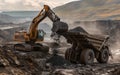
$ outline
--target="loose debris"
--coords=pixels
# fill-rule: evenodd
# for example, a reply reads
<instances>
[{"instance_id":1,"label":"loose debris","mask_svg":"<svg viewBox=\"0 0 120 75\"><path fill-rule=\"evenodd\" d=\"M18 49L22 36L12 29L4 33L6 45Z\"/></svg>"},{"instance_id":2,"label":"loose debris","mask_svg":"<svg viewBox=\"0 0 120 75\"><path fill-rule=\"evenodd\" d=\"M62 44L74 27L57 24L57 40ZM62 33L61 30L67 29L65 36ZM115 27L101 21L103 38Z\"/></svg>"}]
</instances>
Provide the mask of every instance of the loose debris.
<instances>
[{"instance_id":1,"label":"loose debris","mask_svg":"<svg viewBox=\"0 0 120 75\"><path fill-rule=\"evenodd\" d=\"M101 64L95 63L92 65L73 64L72 64L64 59L64 57L59 55L60 54L55 54L53 55L48 53L44 53L37 51L26 52L22 52L14 51L12 47L12 45L6 45L1 47L0 48L0 75L119 75L120 73L120 65L119 63L107 64Z\"/></svg>"}]
</instances>

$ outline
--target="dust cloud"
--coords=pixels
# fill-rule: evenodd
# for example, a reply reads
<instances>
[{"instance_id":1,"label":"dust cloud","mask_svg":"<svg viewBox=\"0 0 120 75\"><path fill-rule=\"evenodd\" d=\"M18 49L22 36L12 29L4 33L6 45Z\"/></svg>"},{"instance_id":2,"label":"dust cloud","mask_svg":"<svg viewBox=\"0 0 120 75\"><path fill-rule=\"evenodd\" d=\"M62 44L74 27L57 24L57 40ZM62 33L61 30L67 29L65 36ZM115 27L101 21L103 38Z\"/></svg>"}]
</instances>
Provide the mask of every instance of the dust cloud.
<instances>
[{"instance_id":1,"label":"dust cloud","mask_svg":"<svg viewBox=\"0 0 120 75\"><path fill-rule=\"evenodd\" d=\"M99 29L96 22L81 22L79 25L90 34L102 34L101 30Z\"/></svg>"}]
</instances>

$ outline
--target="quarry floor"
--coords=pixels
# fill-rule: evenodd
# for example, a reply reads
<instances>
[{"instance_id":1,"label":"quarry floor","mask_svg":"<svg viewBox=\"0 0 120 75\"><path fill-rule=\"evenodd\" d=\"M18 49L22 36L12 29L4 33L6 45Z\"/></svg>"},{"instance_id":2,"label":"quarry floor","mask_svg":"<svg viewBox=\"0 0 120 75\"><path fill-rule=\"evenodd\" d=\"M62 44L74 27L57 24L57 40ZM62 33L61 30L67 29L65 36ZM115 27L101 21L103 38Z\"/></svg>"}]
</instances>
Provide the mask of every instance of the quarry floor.
<instances>
[{"instance_id":1,"label":"quarry floor","mask_svg":"<svg viewBox=\"0 0 120 75\"><path fill-rule=\"evenodd\" d=\"M57 54L53 54L51 48L51 52L47 53L43 53L39 51L23 52L14 52L13 47L13 45L5 45L0 47L0 63L1 61L0 70L0 75L120 75L120 63L112 63L110 62L106 64L100 64L96 62L94 64L90 65L74 64L70 63L70 62L65 60L64 57L64 53L66 48L70 46L68 45L65 46L67 47L58 47L60 48L55 47L58 49Z\"/></svg>"}]
</instances>

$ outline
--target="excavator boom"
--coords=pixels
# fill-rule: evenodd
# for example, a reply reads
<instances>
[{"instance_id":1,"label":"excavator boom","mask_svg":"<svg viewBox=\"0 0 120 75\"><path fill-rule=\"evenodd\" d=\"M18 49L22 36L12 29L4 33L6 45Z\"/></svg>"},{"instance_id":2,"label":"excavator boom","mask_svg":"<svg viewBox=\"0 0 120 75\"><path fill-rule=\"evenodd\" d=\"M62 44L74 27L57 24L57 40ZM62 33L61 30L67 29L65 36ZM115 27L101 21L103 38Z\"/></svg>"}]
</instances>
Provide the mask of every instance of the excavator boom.
<instances>
[{"instance_id":1,"label":"excavator boom","mask_svg":"<svg viewBox=\"0 0 120 75\"><path fill-rule=\"evenodd\" d=\"M44 7L41 11L33 20L30 26L29 33L28 32L29 36L28 41L36 41L37 37L37 30L39 29L37 29L40 22L46 18L47 17L53 22L60 21L60 18L52 11L48 5L44 5Z\"/></svg>"}]
</instances>

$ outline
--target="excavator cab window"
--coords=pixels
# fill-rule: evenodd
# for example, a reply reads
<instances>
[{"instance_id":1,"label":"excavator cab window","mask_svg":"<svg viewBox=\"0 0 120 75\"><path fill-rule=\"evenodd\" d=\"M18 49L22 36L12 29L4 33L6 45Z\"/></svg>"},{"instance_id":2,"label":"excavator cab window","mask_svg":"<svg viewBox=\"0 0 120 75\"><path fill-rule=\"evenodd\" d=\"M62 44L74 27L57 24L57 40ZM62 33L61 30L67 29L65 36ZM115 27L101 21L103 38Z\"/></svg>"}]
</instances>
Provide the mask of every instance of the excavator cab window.
<instances>
[{"instance_id":1,"label":"excavator cab window","mask_svg":"<svg viewBox=\"0 0 120 75\"><path fill-rule=\"evenodd\" d=\"M38 39L44 39L44 37L46 33L41 29L39 30L38 31Z\"/></svg>"}]
</instances>

